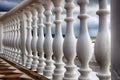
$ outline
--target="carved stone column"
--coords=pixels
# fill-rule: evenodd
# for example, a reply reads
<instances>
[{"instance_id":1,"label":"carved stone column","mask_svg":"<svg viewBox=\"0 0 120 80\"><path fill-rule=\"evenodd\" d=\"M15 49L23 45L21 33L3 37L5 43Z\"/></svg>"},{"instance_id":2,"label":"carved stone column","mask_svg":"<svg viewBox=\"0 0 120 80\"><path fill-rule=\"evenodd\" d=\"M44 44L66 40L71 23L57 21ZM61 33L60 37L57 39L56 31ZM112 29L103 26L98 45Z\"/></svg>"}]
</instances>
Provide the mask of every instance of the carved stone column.
<instances>
[{"instance_id":1,"label":"carved stone column","mask_svg":"<svg viewBox=\"0 0 120 80\"><path fill-rule=\"evenodd\" d=\"M31 58L33 57L31 48L32 34L32 30L31 32L32 28L32 13L30 11L30 7L28 7L26 12L27 20L27 34L26 45L26 49L28 54L28 58L26 62L26 67L30 69L32 64L33 59Z\"/></svg>"},{"instance_id":2,"label":"carved stone column","mask_svg":"<svg viewBox=\"0 0 120 80\"><path fill-rule=\"evenodd\" d=\"M64 39L63 49L64 55L67 61L65 66L66 70L64 77L64 80L78 80L77 75L77 73L76 68L77 68L74 62L74 61L76 57L76 39L74 33L73 24L74 20L73 15L73 10L75 6L73 0L65 0L65 4L66 14L66 20L65 18L66 23L66 27L67 27L66 31L66 35Z\"/></svg>"},{"instance_id":3,"label":"carved stone column","mask_svg":"<svg viewBox=\"0 0 120 80\"><path fill-rule=\"evenodd\" d=\"M80 31L77 43L77 52L78 58L81 64L80 67L79 71L81 75L80 74L79 80L93 80L90 78L90 74L91 70L89 66L89 63L92 57L93 53L93 49L92 42L89 35L88 31L87 20L88 17L87 12L87 5L89 2L89 0L78 0L78 3L80 7L80 15L78 17L80 20Z\"/></svg>"},{"instance_id":4,"label":"carved stone column","mask_svg":"<svg viewBox=\"0 0 120 80\"><path fill-rule=\"evenodd\" d=\"M47 77L48 79L52 79L52 75L54 70L54 67L52 57L53 53L52 48L53 39L51 33L51 18L52 14L51 10L52 8L52 4L51 0L46 0L48 1L43 0L43 5L45 9L44 16L45 14L46 20L46 24L45 22L46 28L46 34L44 42L44 50L46 57L46 62L45 60L46 65L44 69L43 75Z\"/></svg>"},{"instance_id":5,"label":"carved stone column","mask_svg":"<svg viewBox=\"0 0 120 80\"><path fill-rule=\"evenodd\" d=\"M34 4L33 7L31 10L33 17L33 27L32 25L33 31L33 35L31 44L31 48L33 53L33 59L32 66L31 67L32 71L36 71L37 70L37 66L39 62L38 63L38 59L37 46L37 42L38 36L37 35L37 31L38 25L37 27L38 14L38 13L36 9Z\"/></svg>"},{"instance_id":6,"label":"carved stone column","mask_svg":"<svg viewBox=\"0 0 120 80\"><path fill-rule=\"evenodd\" d=\"M17 53L16 62L19 63L20 55L20 49L19 45L20 39L20 25L19 14L17 14L17 39L16 43Z\"/></svg>"},{"instance_id":7,"label":"carved stone column","mask_svg":"<svg viewBox=\"0 0 120 80\"><path fill-rule=\"evenodd\" d=\"M27 58L26 54L27 56L26 51L26 36L27 32L26 34L27 30L26 32L27 23L26 16L24 11L23 10L20 14L20 39L21 37L20 42L21 55L21 59L20 64L22 64L24 66L25 66ZM21 62L22 60L22 63Z\"/></svg>"},{"instance_id":8,"label":"carved stone column","mask_svg":"<svg viewBox=\"0 0 120 80\"><path fill-rule=\"evenodd\" d=\"M99 78L99 80L110 80L111 73L110 72L110 65L111 59L110 61L111 55L111 48L110 48L111 46L110 35L107 23L107 16L109 13L109 11L107 9L107 0L99 0L99 11L98 9L97 13L99 16L99 27L97 36L95 44L95 56L98 63L100 67L100 70L97 75Z\"/></svg>"},{"instance_id":9,"label":"carved stone column","mask_svg":"<svg viewBox=\"0 0 120 80\"><path fill-rule=\"evenodd\" d=\"M44 13L44 8L40 3L38 4L37 5L38 17L39 21L38 26L39 28L38 29L39 31L38 32L39 34L37 42L37 52L38 50L39 60L38 58L39 62L37 70L38 74L39 74L43 75L43 71L45 66L45 61L44 63L45 60L44 55L44 51L43 47L44 43L44 34L43 29L44 25L43 22L44 16L43 11Z\"/></svg>"},{"instance_id":10,"label":"carved stone column","mask_svg":"<svg viewBox=\"0 0 120 80\"><path fill-rule=\"evenodd\" d=\"M0 24L0 55L3 54L3 25L1 21Z\"/></svg>"},{"instance_id":11,"label":"carved stone column","mask_svg":"<svg viewBox=\"0 0 120 80\"><path fill-rule=\"evenodd\" d=\"M53 53L55 57L55 65L56 67L54 71L53 78L52 80L62 80L64 76L65 69L64 68L64 64L62 60L63 58L63 40L61 28L61 22L62 24L61 16L62 8L61 8L63 0L52 0L53 3L55 7L54 9L55 19L54 24L55 22L55 36L53 42Z\"/></svg>"}]
</instances>

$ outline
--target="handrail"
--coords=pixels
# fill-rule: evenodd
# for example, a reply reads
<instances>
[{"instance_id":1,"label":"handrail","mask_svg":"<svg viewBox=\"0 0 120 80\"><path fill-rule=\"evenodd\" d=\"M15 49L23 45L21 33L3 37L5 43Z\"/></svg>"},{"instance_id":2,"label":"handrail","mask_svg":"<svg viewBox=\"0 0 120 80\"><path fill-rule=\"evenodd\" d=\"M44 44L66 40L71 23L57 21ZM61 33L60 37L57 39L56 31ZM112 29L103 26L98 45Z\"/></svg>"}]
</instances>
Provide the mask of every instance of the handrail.
<instances>
[{"instance_id":1,"label":"handrail","mask_svg":"<svg viewBox=\"0 0 120 80\"><path fill-rule=\"evenodd\" d=\"M20 3L20 4L12 9L6 13L4 15L0 16L0 21L2 21L7 17L9 17L13 15L13 14L18 12L19 11L20 11L27 6L33 3L34 2L36 1L34 0L24 0L24 1Z\"/></svg>"}]
</instances>

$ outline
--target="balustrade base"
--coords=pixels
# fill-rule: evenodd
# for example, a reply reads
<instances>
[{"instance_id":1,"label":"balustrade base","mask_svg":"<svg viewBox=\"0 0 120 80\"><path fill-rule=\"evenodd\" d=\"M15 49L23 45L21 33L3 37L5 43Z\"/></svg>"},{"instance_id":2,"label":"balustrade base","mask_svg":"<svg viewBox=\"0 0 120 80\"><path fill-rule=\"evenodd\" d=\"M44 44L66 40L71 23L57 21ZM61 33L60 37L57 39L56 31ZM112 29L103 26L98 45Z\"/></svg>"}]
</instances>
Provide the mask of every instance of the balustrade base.
<instances>
[{"instance_id":1,"label":"balustrade base","mask_svg":"<svg viewBox=\"0 0 120 80\"><path fill-rule=\"evenodd\" d=\"M95 74L99 77L100 80L110 80L111 76L111 74L98 73L99 74Z\"/></svg>"},{"instance_id":2,"label":"balustrade base","mask_svg":"<svg viewBox=\"0 0 120 80\"><path fill-rule=\"evenodd\" d=\"M31 68L32 71L37 71L37 67L39 66L37 66L39 62L33 62Z\"/></svg>"}]
</instances>

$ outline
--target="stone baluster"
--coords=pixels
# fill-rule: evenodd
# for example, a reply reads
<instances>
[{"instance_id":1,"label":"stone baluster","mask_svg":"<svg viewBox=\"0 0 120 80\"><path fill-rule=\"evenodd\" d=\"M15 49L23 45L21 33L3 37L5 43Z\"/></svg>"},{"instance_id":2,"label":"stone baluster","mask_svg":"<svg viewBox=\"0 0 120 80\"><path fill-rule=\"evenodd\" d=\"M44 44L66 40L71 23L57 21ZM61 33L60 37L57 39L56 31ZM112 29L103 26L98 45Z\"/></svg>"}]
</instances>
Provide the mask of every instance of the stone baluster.
<instances>
[{"instance_id":1,"label":"stone baluster","mask_svg":"<svg viewBox=\"0 0 120 80\"><path fill-rule=\"evenodd\" d=\"M21 23L20 12L18 12L17 18L18 30L18 35L17 44L18 54L17 59L17 63L21 64L21 38L20 29Z\"/></svg>"},{"instance_id":2,"label":"stone baluster","mask_svg":"<svg viewBox=\"0 0 120 80\"><path fill-rule=\"evenodd\" d=\"M7 33L8 27L5 25L7 25L4 21L4 37L5 35L4 40L4 56L6 56L7 51L6 50L7 44L7 40L8 36L7 38L8 34L8 31Z\"/></svg>"},{"instance_id":3,"label":"stone baluster","mask_svg":"<svg viewBox=\"0 0 120 80\"><path fill-rule=\"evenodd\" d=\"M13 18L11 18L12 22L11 27L11 45L10 46L11 50L10 51L12 55L12 60L13 62L14 58L13 46L14 34L14 23Z\"/></svg>"},{"instance_id":4,"label":"stone baluster","mask_svg":"<svg viewBox=\"0 0 120 80\"><path fill-rule=\"evenodd\" d=\"M9 42L8 44L9 36L9 21L5 26L5 45L4 43L5 55L6 53L8 60L10 57L9 53L8 48L9 50L8 46ZM8 39L7 40L7 38L8 38Z\"/></svg>"},{"instance_id":5,"label":"stone baluster","mask_svg":"<svg viewBox=\"0 0 120 80\"><path fill-rule=\"evenodd\" d=\"M100 67L100 69L97 75L99 78L99 80L110 80L111 75L110 72L110 56L111 58L110 52L111 54L110 49L110 45L111 47L110 42L111 44L110 39L110 35L107 23L107 16L109 13L109 11L107 9L107 0L99 0L99 10L97 11L97 15L99 15L99 27L97 36L95 44L95 54L96 60L98 63Z\"/></svg>"},{"instance_id":6,"label":"stone baluster","mask_svg":"<svg viewBox=\"0 0 120 80\"><path fill-rule=\"evenodd\" d=\"M12 22L11 29L11 35L12 33L11 37L12 35L11 40L11 48L12 58L12 62L14 59L13 47L14 45L13 46L14 34L14 23L13 18L11 18Z\"/></svg>"},{"instance_id":7,"label":"stone baluster","mask_svg":"<svg viewBox=\"0 0 120 80\"><path fill-rule=\"evenodd\" d=\"M7 33L7 28L8 30L7 25L6 27L4 22L4 37L3 41L4 47L4 52L5 50L6 43Z\"/></svg>"},{"instance_id":8,"label":"stone baluster","mask_svg":"<svg viewBox=\"0 0 120 80\"><path fill-rule=\"evenodd\" d=\"M6 45L5 43L6 54L9 54L9 58L7 59L12 60L10 59L11 57L10 46L9 47L10 43L10 31L11 33L10 28L10 26L11 24L9 20L8 25L7 27L6 25L6 42L5 40Z\"/></svg>"},{"instance_id":9,"label":"stone baluster","mask_svg":"<svg viewBox=\"0 0 120 80\"><path fill-rule=\"evenodd\" d=\"M12 57L12 61L14 61L14 43L13 45L14 41L14 34L15 36L14 31L14 20L12 16L12 36L11 45L11 49Z\"/></svg>"},{"instance_id":10,"label":"stone baluster","mask_svg":"<svg viewBox=\"0 0 120 80\"><path fill-rule=\"evenodd\" d=\"M25 13L25 12L26 11L22 10L19 17L20 17L20 39L21 37L20 42L20 46L21 54L20 59L21 57L20 61L20 65L21 63L24 67L26 64L27 57L26 48L26 40L27 32L26 34L27 30L26 32L27 28L26 30L27 24L27 19Z\"/></svg>"},{"instance_id":11,"label":"stone baluster","mask_svg":"<svg viewBox=\"0 0 120 80\"><path fill-rule=\"evenodd\" d=\"M3 46L3 53L5 56L5 42L6 34L5 30L4 21L2 25L3 27L4 25L3 30L3 36L4 34L2 42Z\"/></svg>"},{"instance_id":12,"label":"stone baluster","mask_svg":"<svg viewBox=\"0 0 120 80\"><path fill-rule=\"evenodd\" d=\"M16 22L17 24L16 20L16 16L15 14L14 21L14 43L13 41L14 49L14 60L16 63L16 55L17 57L16 48L16 44L17 34L16 30L17 32L17 26Z\"/></svg>"},{"instance_id":13,"label":"stone baluster","mask_svg":"<svg viewBox=\"0 0 120 80\"><path fill-rule=\"evenodd\" d=\"M76 57L76 39L74 34L73 25L74 18L73 17L73 13L74 5L73 0L65 0L66 4L65 2L66 16L65 22L66 20L66 27L67 27L66 31L66 35L64 39L63 48L64 55L66 59L66 61L67 61L65 66L66 70L65 74L64 75L64 80L77 80L78 77L77 76L76 66L74 62L74 61Z\"/></svg>"},{"instance_id":14,"label":"stone baluster","mask_svg":"<svg viewBox=\"0 0 120 80\"><path fill-rule=\"evenodd\" d=\"M3 26L5 26L4 30L5 32L4 37L5 35L5 39L4 43L5 41L4 46L8 46L9 42L8 44L9 39L6 39L10 37L8 36L9 34L9 24L10 26L9 22L5 25ZM6 25L7 25L7 26L6 27Z\"/></svg>"},{"instance_id":15,"label":"stone baluster","mask_svg":"<svg viewBox=\"0 0 120 80\"><path fill-rule=\"evenodd\" d=\"M4 25L4 21L2 24L3 30L3 36L4 34L2 42L3 46L3 54L5 54L5 49L4 51L5 45L5 41L6 35L5 28L7 27L3 27Z\"/></svg>"},{"instance_id":16,"label":"stone baluster","mask_svg":"<svg viewBox=\"0 0 120 80\"><path fill-rule=\"evenodd\" d=\"M78 0L78 3L80 7L80 15L78 17L80 20L80 31L77 43L77 52L78 58L81 64L79 71L81 74L79 78L79 80L91 80L90 75L91 69L89 67L89 63L92 57L93 51L92 41L91 40L88 32L87 21L88 16L87 13L87 5L89 2L89 0Z\"/></svg>"},{"instance_id":17,"label":"stone baluster","mask_svg":"<svg viewBox=\"0 0 120 80\"><path fill-rule=\"evenodd\" d=\"M45 66L45 62L43 61L45 61L44 54L43 46L44 42L44 36L43 29L44 25L43 22L44 14L43 16L44 8L41 4L38 4L37 7L38 14L39 24L38 25L39 29L38 27L39 32L38 30L39 36L37 42L37 49L39 57L38 61L39 60L38 68L37 69L37 73L43 75L43 71Z\"/></svg>"},{"instance_id":18,"label":"stone baluster","mask_svg":"<svg viewBox=\"0 0 120 80\"><path fill-rule=\"evenodd\" d=\"M26 45L26 49L28 54L28 58L26 62L26 67L30 69L32 64L33 59L31 58L33 57L31 48L32 44L31 46L32 36L32 30L31 32L32 28L32 25L31 27L32 23L32 13L30 11L30 7L28 7L26 12L27 20L27 34Z\"/></svg>"},{"instance_id":19,"label":"stone baluster","mask_svg":"<svg viewBox=\"0 0 120 80\"><path fill-rule=\"evenodd\" d=\"M17 19L18 21L17 16L17 15L16 13L15 20L15 40L14 44L15 48L14 46L15 50L15 62L17 62L18 52L17 46L18 34L18 26Z\"/></svg>"},{"instance_id":20,"label":"stone baluster","mask_svg":"<svg viewBox=\"0 0 120 80\"><path fill-rule=\"evenodd\" d=\"M53 3L55 7L54 9L55 17L55 22L54 20L55 26L55 36L53 42L53 53L55 57L55 65L56 67L54 71L53 78L52 80L62 80L64 76L65 69L64 68L64 64L62 60L63 58L63 38L61 28L61 22L62 24L61 16L62 8L61 8L63 1L64 0L52 0Z\"/></svg>"},{"instance_id":21,"label":"stone baluster","mask_svg":"<svg viewBox=\"0 0 120 80\"><path fill-rule=\"evenodd\" d=\"M21 43L23 39L22 38L23 33L22 35L22 29L21 29L23 25L23 21L22 23L23 19L22 11L20 11L18 16L20 21L19 28L20 35L19 46L20 50L19 59L19 64L23 65L22 64L23 61L22 56L22 52L23 52L21 47L22 45L22 43Z\"/></svg>"},{"instance_id":22,"label":"stone baluster","mask_svg":"<svg viewBox=\"0 0 120 80\"><path fill-rule=\"evenodd\" d=\"M17 46L18 38L18 16L17 15L19 14L16 14L16 20L15 18L16 22L16 32L15 45L15 51L16 55L15 60L17 63L18 54L19 56L18 49L18 44Z\"/></svg>"},{"instance_id":23,"label":"stone baluster","mask_svg":"<svg viewBox=\"0 0 120 80\"><path fill-rule=\"evenodd\" d=\"M10 46L11 34L11 21L9 21L8 28L8 33L9 37L7 37L8 39L7 40L8 46L8 50L6 51L9 51L10 57L9 55L10 61L12 56L10 50ZM10 19L9 18L9 20L10 20Z\"/></svg>"},{"instance_id":24,"label":"stone baluster","mask_svg":"<svg viewBox=\"0 0 120 80\"><path fill-rule=\"evenodd\" d=\"M5 54L8 59L10 58L9 55L10 57L9 52L9 47L8 49L9 45L9 42L8 44L9 38L8 34L9 36L9 24L8 23L4 26L6 27L5 30L5 37L6 35L5 44Z\"/></svg>"},{"instance_id":25,"label":"stone baluster","mask_svg":"<svg viewBox=\"0 0 120 80\"><path fill-rule=\"evenodd\" d=\"M3 24L4 23L0 22L0 53L2 56L3 52L3 43L2 45L3 39Z\"/></svg>"},{"instance_id":26,"label":"stone baluster","mask_svg":"<svg viewBox=\"0 0 120 80\"><path fill-rule=\"evenodd\" d=\"M31 44L31 48L33 53L33 59L32 66L31 67L32 71L36 71L37 70L38 60L37 47L37 41L38 37L37 34L37 30L38 26L37 25L38 17L38 13L35 7L35 5L33 5L33 7L31 11L33 16L33 27L32 25L33 31L33 35Z\"/></svg>"},{"instance_id":27,"label":"stone baluster","mask_svg":"<svg viewBox=\"0 0 120 80\"><path fill-rule=\"evenodd\" d=\"M11 21L9 21L7 28L8 32L7 30L6 42L7 52L9 55L9 60L13 60L10 58L12 57L11 53L10 49L11 50L10 46L11 34ZM10 19L9 18L9 20L10 20Z\"/></svg>"},{"instance_id":28,"label":"stone baluster","mask_svg":"<svg viewBox=\"0 0 120 80\"><path fill-rule=\"evenodd\" d=\"M10 29L9 27L10 31L9 29L10 36L9 40L8 38L9 44L8 43L9 48L9 53L11 54L10 59L11 60L12 60L12 56L11 49L11 45L12 33L12 21L10 21ZM10 20L11 20L11 19L10 18Z\"/></svg>"},{"instance_id":29,"label":"stone baluster","mask_svg":"<svg viewBox=\"0 0 120 80\"><path fill-rule=\"evenodd\" d=\"M19 15L18 13L16 19L17 17L16 21L17 19L17 38L16 43L17 53L16 62L19 63L20 53L19 40L20 42L20 21L18 15Z\"/></svg>"},{"instance_id":30,"label":"stone baluster","mask_svg":"<svg viewBox=\"0 0 120 80\"><path fill-rule=\"evenodd\" d=\"M5 21L3 25L4 27L4 35L3 39L4 51L4 57L6 53L5 46L6 48L6 44L7 40L6 42L7 34L7 29L8 29L5 25Z\"/></svg>"},{"instance_id":31,"label":"stone baluster","mask_svg":"<svg viewBox=\"0 0 120 80\"><path fill-rule=\"evenodd\" d=\"M46 65L44 69L43 74L45 76L49 79L52 79L52 75L54 70L54 67L52 57L53 54L52 49L52 45L53 39L51 33L51 26L52 22L51 24L51 18L52 12L51 11L52 7L52 3L51 0L46 0L48 1L43 0L43 5L45 9L44 16L45 14L46 20L46 24L45 22L46 28L46 34L44 42L44 52L46 56L46 62L45 60Z\"/></svg>"},{"instance_id":32,"label":"stone baluster","mask_svg":"<svg viewBox=\"0 0 120 80\"><path fill-rule=\"evenodd\" d=\"M5 34L6 38L5 39L5 46L4 44L5 48L4 46L5 52L6 56L8 54L8 57L6 57L10 60L11 55L9 53L10 53L9 50L9 35L10 31L9 28L10 24L9 21L7 25L6 23Z\"/></svg>"},{"instance_id":33,"label":"stone baluster","mask_svg":"<svg viewBox=\"0 0 120 80\"><path fill-rule=\"evenodd\" d=\"M17 53L14 52L15 50L14 46L15 47L14 43L15 41L15 20L13 16L13 34L12 45L12 49L13 57L13 61L15 61L15 54Z\"/></svg>"}]
</instances>

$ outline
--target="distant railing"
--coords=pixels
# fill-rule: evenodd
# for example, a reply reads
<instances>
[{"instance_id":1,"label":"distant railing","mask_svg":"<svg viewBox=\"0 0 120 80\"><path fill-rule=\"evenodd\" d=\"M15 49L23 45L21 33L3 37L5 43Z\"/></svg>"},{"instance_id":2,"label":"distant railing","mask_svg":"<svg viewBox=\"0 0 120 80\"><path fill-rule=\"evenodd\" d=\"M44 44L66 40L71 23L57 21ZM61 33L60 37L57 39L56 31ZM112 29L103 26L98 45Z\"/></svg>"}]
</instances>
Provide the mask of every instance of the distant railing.
<instances>
[{"instance_id":1,"label":"distant railing","mask_svg":"<svg viewBox=\"0 0 120 80\"><path fill-rule=\"evenodd\" d=\"M99 0L99 11L98 9L97 14L99 17L99 25L97 37L95 42L94 51L93 48L92 42L91 40L88 32L87 19L89 15L87 13L87 5L89 2L89 0L77 0L77 2L80 8L80 13L81 14L77 15L80 20L80 32L78 38L75 37L74 32L74 21L77 21L76 20L73 16L74 12L73 10L78 5L73 2L76 0L25 0L19 5L7 13L0 17L0 35L1 37L0 42L0 46L1 56L3 56L8 59L24 66L32 70L33 71L37 71L37 73L45 76L49 79L56 80L93 80L90 75L92 71L89 66L89 63L94 52L96 60L100 67L100 69L97 73L99 80L110 80L111 76L110 69L110 36L108 27L107 22L107 15L110 13L107 9L107 0ZM66 25L66 33L64 38L63 39L62 32L62 25L64 21L65 19ZM75 65L74 61L77 55L80 62L80 64L79 71L77 65ZM52 27L54 23L55 25L55 36L53 39L51 31L51 25ZM61 17L64 7L65 9L66 18L63 20ZM66 60L66 64L63 60L64 56ZM44 31L44 27L46 28L46 32L45 33ZM55 14L55 20L54 18L53 14L54 16Z\"/></svg>"}]
</instances>

